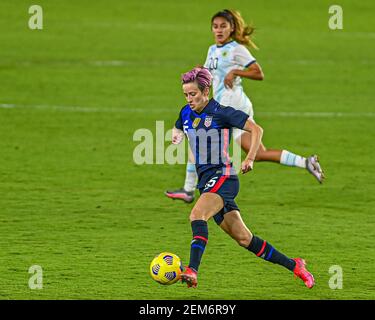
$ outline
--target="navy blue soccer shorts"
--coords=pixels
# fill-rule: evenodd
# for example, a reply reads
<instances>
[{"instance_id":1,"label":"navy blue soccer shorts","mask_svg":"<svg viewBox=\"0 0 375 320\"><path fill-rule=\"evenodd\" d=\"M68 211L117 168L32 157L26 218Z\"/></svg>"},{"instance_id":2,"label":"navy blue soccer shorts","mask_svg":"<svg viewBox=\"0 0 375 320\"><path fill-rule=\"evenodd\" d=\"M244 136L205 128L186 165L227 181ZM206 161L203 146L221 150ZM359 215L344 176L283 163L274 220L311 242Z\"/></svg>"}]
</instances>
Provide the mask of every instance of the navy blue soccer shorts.
<instances>
[{"instance_id":1,"label":"navy blue soccer shorts","mask_svg":"<svg viewBox=\"0 0 375 320\"><path fill-rule=\"evenodd\" d=\"M224 204L223 209L213 216L214 219L217 224L220 225L224 219L224 214L233 210L239 210L238 206L234 200L237 195L239 191L239 183L237 175L223 175L222 170L214 169L216 170L209 170L208 172L204 172L203 175L199 181L199 190L200 194L206 193L208 192L215 193L222 197Z\"/></svg>"}]
</instances>

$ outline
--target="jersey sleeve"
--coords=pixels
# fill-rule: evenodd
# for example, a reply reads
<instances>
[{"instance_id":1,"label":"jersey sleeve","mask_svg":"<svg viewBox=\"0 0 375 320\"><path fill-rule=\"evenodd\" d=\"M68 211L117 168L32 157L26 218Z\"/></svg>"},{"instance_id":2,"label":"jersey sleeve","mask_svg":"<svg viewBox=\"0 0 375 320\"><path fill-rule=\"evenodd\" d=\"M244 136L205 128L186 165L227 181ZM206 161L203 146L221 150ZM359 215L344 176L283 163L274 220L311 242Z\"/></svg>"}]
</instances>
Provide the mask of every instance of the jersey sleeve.
<instances>
[{"instance_id":1,"label":"jersey sleeve","mask_svg":"<svg viewBox=\"0 0 375 320\"><path fill-rule=\"evenodd\" d=\"M238 45L234 50L234 59L236 63L245 68L249 67L252 64L256 62L256 60L252 55L248 49L244 46L242 45Z\"/></svg>"},{"instance_id":2,"label":"jersey sleeve","mask_svg":"<svg viewBox=\"0 0 375 320\"><path fill-rule=\"evenodd\" d=\"M233 127L241 129L243 129L244 126L246 122L249 117L249 115L244 112L240 110L235 109L229 106L227 107L222 108L221 113L224 124L228 127Z\"/></svg>"},{"instance_id":3,"label":"jersey sleeve","mask_svg":"<svg viewBox=\"0 0 375 320\"><path fill-rule=\"evenodd\" d=\"M209 69L210 61L210 55L211 47L209 47L206 58L204 65L205 68Z\"/></svg>"}]
</instances>

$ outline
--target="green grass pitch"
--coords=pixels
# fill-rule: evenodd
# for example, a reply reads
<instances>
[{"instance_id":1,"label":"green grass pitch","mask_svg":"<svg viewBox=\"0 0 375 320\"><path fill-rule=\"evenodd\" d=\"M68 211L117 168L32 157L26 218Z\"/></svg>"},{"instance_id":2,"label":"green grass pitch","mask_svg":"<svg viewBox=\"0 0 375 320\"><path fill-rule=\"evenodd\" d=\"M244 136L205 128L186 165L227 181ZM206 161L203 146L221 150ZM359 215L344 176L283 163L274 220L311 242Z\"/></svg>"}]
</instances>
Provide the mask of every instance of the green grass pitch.
<instances>
[{"instance_id":1,"label":"green grass pitch","mask_svg":"<svg viewBox=\"0 0 375 320\"><path fill-rule=\"evenodd\" d=\"M0 245L0 299L375 299L374 207L375 203L374 128L375 46L374 1L335 1L343 8L343 30L331 30L328 26L330 1L139 1L37 1L43 8L43 30L30 30L28 26L30 1L0 1ZM245 221L254 232L288 255L305 257L316 280L316 286L310 291L287 270L259 259L240 247L210 221L210 240L201 265L198 289L188 291L184 285L161 286L151 280L148 266L154 255L162 251L172 251L188 263L191 234L188 216L192 206L168 199L163 194L165 189L181 186L185 172L185 165L137 165L133 163L134 132L141 127L155 132L155 120L165 121L166 129L172 126L184 101L179 80L180 74L203 62L212 39L209 20L212 14L226 7L239 9L247 21L253 22L257 28L255 41L261 50L252 51L266 74L263 82L244 80L244 86L253 102L256 120L264 129L264 142L269 147L286 149L304 155L318 153L327 177L325 184L320 185L303 170L266 163L256 163L254 171L240 177L241 187L237 201ZM39 264L43 270L43 289L29 289L29 268ZM343 288L334 290L329 287L330 266L339 265L343 271Z\"/></svg>"}]
</instances>

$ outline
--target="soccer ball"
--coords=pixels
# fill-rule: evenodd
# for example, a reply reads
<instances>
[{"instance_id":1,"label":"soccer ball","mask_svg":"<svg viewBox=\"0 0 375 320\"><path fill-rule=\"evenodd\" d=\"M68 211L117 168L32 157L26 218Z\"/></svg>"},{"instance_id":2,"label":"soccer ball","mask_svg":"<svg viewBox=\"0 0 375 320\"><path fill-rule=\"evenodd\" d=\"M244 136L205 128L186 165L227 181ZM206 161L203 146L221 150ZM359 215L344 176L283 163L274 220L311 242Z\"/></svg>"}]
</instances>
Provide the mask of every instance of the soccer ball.
<instances>
[{"instance_id":1,"label":"soccer ball","mask_svg":"<svg viewBox=\"0 0 375 320\"><path fill-rule=\"evenodd\" d=\"M153 259L150 265L150 273L152 278L159 283L165 285L170 285L176 282L180 279L180 275L183 269L180 258L176 255L172 253L166 252L162 252Z\"/></svg>"}]
</instances>

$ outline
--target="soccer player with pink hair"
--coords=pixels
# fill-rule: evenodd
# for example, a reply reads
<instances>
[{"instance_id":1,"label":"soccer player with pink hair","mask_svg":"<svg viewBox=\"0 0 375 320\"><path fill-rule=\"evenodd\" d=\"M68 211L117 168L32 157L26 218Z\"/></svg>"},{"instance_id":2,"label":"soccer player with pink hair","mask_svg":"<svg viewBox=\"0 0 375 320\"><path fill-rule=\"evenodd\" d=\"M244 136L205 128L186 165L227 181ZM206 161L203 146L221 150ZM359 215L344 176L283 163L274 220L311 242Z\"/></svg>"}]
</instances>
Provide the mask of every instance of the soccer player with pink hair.
<instances>
[{"instance_id":1,"label":"soccer player with pink hair","mask_svg":"<svg viewBox=\"0 0 375 320\"><path fill-rule=\"evenodd\" d=\"M222 105L229 106L247 113L252 120L254 116L252 104L250 100L243 90L242 82L242 78L257 80L263 80L264 76L262 69L248 49L249 47L256 48L256 46L251 39L254 29L246 25L242 17L238 11L232 10L224 10L215 14L211 20L211 29L215 40L215 44L209 47L207 57L204 66L209 69L213 77L213 97ZM319 163L317 155L306 157L298 155L286 150L267 149L261 141L261 143L254 161L266 161L275 162L283 165L302 168L307 170L310 173L322 184L324 177L323 172ZM196 185L197 175L194 165L194 159L190 152L186 169L185 182L183 188L172 190L167 190L165 193L169 198L182 200L189 203L194 201L194 196ZM233 138L241 147L246 154L250 147L250 133L240 129L234 129L233 134Z\"/></svg>"},{"instance_id":2,"label":"soccer player with pink hair","mask_svg":"<svg viewBox=\"0 0 375 320\"><path fill-rule=\"evenodd\" d=\"M303 258L290 258L279 251L268 242L253 234L242 220L235 198L239 191L239 181L235 170L228 154L233 128L241 129L250 134L246 137L249 147L246 157L241 165L241 172L246 173L252 170L257 153L261 143L263 131L246 113L228 106L224 107L214 99L209 99L210 89L212 81L211 73L206 68L195 68L182 76L182 85L184 94L188 104L183 107L172 131L172 143L176 144L181 143L185 134L188 138L189 145L196 161L195 166L198 176L198 187L200 196L190 213L190 218L193 237L190 247L190 259L189 264L181 274L181 281L187 283L187 287L196 287L198 282L198 269L208 241L208 226L207 222L212 216L218 225L240 245L264 260L281 265L292 272L303 281L308 288L312 288L314 284L314 277L306 268L306 264Z\"/></svg>"}]
</instances>

